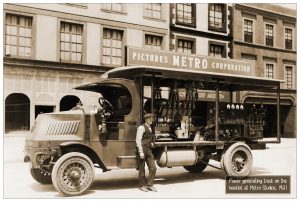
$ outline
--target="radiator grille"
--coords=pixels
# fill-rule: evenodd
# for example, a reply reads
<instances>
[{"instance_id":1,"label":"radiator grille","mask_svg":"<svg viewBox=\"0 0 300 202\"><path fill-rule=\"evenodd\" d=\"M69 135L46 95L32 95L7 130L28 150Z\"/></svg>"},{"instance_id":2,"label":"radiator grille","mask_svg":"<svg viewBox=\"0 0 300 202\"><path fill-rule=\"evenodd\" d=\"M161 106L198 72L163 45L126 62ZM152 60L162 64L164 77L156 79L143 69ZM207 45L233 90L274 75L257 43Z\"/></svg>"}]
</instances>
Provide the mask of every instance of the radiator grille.
<instances>
[{"instance_id":1,"label":"radiator grille","mask_svg":"<svg viewBox=\"0 0 300 202\"><path fill-rule=\"evenodd\" d=\"M46 134L47 135L76 135L80 121L78 120L76 121L61 121L51 122L48 127Z\"/></svg>"}]
</instances>

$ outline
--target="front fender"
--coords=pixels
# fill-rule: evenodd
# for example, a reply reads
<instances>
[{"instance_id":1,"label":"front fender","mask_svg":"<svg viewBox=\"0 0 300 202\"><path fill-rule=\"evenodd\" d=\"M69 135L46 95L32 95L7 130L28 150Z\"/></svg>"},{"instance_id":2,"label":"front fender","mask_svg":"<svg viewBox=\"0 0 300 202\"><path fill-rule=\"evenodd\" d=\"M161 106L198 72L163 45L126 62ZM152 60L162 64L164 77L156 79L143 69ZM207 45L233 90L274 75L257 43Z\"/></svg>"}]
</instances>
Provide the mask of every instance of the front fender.
<instances>
[{"instance_id":1,"label":"front fender","mask_svg":"<svg viewBox=\"0 0 300 202\"><path fill-rule=\"evenodd\" d=\"M93 163L95 163L99 164L100 168L102 168L104 172L108 170L101 159L95 151L94 149L87 145L79 142L73 141L69 141L71 142L65 142L60 144L61 155L72 152L77 152L82 153L86 155L91 159Z\"/></svg>"}]
</instances>

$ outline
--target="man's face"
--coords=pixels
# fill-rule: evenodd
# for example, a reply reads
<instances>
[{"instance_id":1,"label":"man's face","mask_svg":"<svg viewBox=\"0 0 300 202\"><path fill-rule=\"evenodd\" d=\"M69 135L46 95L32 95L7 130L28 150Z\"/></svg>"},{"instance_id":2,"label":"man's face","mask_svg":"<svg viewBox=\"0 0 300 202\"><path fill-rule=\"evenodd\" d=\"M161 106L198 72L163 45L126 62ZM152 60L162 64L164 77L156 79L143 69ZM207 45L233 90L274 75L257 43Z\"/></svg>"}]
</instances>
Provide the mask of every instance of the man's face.
<instances>
[{"instance_id":1,"label":"man's face","mask_svg":"<svg viewBox=\"0 0 300 202\"><path fill-rule=\"evenodd\" d=\"M149 117L145 119L145 122L149 125L151 125L153 122L153 117Z\"/></svg>"}]
</instances>

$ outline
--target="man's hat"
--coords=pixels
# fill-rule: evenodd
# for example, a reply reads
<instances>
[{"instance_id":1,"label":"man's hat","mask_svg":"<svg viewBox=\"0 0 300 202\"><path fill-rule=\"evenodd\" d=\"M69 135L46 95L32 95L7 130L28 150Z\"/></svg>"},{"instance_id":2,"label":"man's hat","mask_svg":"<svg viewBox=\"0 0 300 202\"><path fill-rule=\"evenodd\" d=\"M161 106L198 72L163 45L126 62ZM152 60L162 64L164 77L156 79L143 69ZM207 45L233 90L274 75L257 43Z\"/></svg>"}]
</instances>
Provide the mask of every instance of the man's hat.
<instances>
[{"instance_id":1,"label":"man's hat","mask_svg":"<svg viewBox=\"0 0 300 202\"><path fill-rule=\"evenodd\" d=\"M147 113L142 117L145 119L149 117L154 117L155 115L151 113Z\"/></svg>"}]
</instances>

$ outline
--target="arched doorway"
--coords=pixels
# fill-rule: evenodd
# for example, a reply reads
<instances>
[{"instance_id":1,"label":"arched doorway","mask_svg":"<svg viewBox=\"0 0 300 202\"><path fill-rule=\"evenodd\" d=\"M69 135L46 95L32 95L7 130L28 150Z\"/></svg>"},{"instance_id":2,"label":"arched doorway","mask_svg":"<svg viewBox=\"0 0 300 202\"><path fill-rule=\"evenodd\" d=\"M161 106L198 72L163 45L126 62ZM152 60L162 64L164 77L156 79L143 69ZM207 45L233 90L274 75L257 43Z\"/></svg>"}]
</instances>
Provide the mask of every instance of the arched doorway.
<instances>
[{"instance_id":1,"label":"arched doorway","mask_svg":"<svg viewBox=\"0 0 300 202\"><path fill-rule=\"evenodd\" d=\"M76 96L70 95L66 95L68 96L65 96L61 99L60 104L60 111L66 111L71 110L74 106L75 108L76 104L81 100Z\"/></svg>"},{"instance_id":2,"label":"arched doorway","mask_svg":"<svg viewBox=\"0 0 300 202\"><path fill-rule=\"evenodd\" d=\"M18 130L29 130L30 128L30 100L26 95L19 93L14 93L7 96L7 97L5 101L5 132L13 131Z\"/></svg>"}]
</instances>

